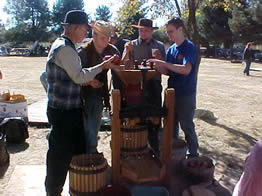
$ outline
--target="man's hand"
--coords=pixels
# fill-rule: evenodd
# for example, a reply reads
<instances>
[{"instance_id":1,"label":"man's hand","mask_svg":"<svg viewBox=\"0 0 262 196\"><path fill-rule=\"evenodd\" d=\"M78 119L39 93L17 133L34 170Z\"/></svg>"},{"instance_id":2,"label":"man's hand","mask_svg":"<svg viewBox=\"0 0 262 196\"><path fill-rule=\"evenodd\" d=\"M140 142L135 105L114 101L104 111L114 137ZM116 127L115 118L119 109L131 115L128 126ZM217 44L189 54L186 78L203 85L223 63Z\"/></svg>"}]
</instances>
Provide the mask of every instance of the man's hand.
<instances>
[{"instance_id":1,"label":"man's hand","mask_svg":"<svg viewBox=\"0 0 262 196\"><path fill-rule=\"evenodd\" d=\"M152 56L153 58L162 60L162 57L160 51L157 49L152 49Z\"/></svg>"},{"instance_id":2,"label":"man's hand","mask_svg":"<svg viewBox=\"0 0 262 196\"><path fill-rule=\"evenodd\" d=\"M104 84L101 82L95 79L93 80L92 80L86 83L83 83L82 86L91 86L93 88L101 88Z\"/></svg>"},{"instance_id":3,"label":"man's hand","mask_svg":"<svg viewBox=\"0 0 262 196\"><path fill-rule=\"evenodd\" d=\"M133 46L131 42L130 41L125 44L125 48L126 52L131 52L133 50Z\"/></svg>"},{"instance_id":4,"label":"man's hand","mask_svg":"<svg viewBox=\"0 0 262 196\"><path fill-rule=\"evenodd\" d=\"M165 66L166 62L158 59L148 59L147 62L148 63L150 64L153 63L153 68L162 74L168 74L168 71Z\"/></svg>"}]
</instances>

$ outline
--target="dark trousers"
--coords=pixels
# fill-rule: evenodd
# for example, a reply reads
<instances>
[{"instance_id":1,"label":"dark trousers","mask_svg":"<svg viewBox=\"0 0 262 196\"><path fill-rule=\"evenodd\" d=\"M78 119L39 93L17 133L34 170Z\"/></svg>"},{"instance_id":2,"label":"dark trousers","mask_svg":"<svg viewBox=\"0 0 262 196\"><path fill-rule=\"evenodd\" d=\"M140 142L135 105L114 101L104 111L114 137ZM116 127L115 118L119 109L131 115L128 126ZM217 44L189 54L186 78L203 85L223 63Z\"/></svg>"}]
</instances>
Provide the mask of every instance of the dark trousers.
<instances>
[{"instance_id":1,"label":"dark trousers","mask_svg":"<svg viewBox=\"0 0 262 196\"><path fill-rule=\"evenodd\" d=\"M162 105L162 95L161 97L162 90L161 81L159 80L151 79L153 80L149 80L146 86L147 94L146 98L147 102L148 103L161 107ZM148 127L148 140L150 145L155 152L159 152L159 136L160 125L152 125Z\"/></svg>"},{"instance_id":2,"label":"dark trousers","mask_svg":"<svg viewBox=\"0 0 262 196\"><path fill-rule=\"evenodd\" d=\"M47 112L48 121L51 125L51 131L48 139L49 147L47 154L46 164L47 166L47 173L45 181L46 191L48 196L57 196L61 195L71 160L74 155L82 154L85 153L85 138L83 126L82 109L64 110L55 109L48 107Z\"/></svg>"}]
</instances>

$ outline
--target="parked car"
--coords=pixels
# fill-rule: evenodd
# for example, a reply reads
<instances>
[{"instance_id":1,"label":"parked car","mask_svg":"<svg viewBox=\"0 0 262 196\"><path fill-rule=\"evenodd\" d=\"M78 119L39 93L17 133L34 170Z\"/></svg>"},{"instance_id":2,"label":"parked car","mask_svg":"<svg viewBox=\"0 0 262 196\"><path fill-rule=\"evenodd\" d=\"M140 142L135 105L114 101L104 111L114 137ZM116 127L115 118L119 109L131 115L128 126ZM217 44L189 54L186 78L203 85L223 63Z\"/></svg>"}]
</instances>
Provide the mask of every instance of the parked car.
<instances>
[{"instance_id":1,"label":"parked car","mask_svg":"<svg viewBox=\"0 0 262 196\"><path fill-rule=\"evenodd\" d=\"M220 57L226 58L230 57L230 49L225 48L221 48L217 50L217 55L215 56Z\"/></svg>"},{"instance_id":2,"label":"parked car","mask_svg":"<svg viewBox=\"0 0 262 196\"><path fill-rule=\"evenodd\" d=\"M256 51L258 52L255 52L253 56L254 56L254 60L258 60L261 61L262 59L262 52L260 51Z\"/></svg>"},{"instance_id":3,"label":"parked car","mask_svg":"<svg viewBox=\"0 0 262 196\"><path fill-rule=\"evenodd\" d=\"M243 54L244 48L238 47L237 48L233 48L232 53L232 57L231 62L238 62L242 60L242 56Z\"/></svg>"},{"instance_id":4,"label":"parked car","mask_svg":"<svg viewBox=\"0 0 262 196\"><path fill-rule=\"evenodd\" d=\"M10 54L15 55L29 56L30 54L30 49L28 48L13 48L10 50Z\"/></svg>"}]
</instances>

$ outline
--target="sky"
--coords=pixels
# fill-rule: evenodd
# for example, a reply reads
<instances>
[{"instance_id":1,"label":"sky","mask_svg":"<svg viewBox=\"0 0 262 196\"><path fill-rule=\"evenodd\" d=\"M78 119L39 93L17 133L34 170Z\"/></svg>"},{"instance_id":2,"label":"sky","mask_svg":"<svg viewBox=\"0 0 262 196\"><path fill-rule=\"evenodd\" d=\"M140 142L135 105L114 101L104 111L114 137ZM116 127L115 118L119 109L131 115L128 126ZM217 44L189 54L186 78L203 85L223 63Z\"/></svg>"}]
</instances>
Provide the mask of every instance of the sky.
<instances>
[{"instance_id":1,"label":"sky","mask_svg":"<svg viewBox=\"0 0 262 196\"><path fill-rule=\"evenodd\" d=\"M91 14L92 16L95 12L96 8L100 5L105 5L109 7L110 7L110 9L111 13L115 14L118 10L121 4L117 1L109 0L98 1L100 0L84 0L85 4L85 10L86 12ZM3 13L3 8L8 0L0 0L0 19L5 23L7 19L7 18L11 16L8 16L4 11ZM56 0L48 0L49 7L51 11L51 9L55 1Z\"/></svg>"},{"instance_id":2,"label":"sky","mask_svg":"<svg viewBox=\"0 0 262 196\"><path fill-rule=\"evenodd\" d=\"M85 11L93 16L97 7L101 5L105 5L109 7L112 14L113 14L112 18L115 18L121 4L119 1L113 0L84 0L85 4ZM7 26L8 28L7 19L11 17L9 16L4 12L3 13L3 8L8 0L0 0L0 19L3 21L1 22L6 24L6 28ZM158 18L158 20L157 20L153 22L159 26L163 25L166 22ZM55 1L56 0L48 0L49 7L51 11L51 9ZM155 24L154 26L156 26Z\"/></svg>"}]
</instances>

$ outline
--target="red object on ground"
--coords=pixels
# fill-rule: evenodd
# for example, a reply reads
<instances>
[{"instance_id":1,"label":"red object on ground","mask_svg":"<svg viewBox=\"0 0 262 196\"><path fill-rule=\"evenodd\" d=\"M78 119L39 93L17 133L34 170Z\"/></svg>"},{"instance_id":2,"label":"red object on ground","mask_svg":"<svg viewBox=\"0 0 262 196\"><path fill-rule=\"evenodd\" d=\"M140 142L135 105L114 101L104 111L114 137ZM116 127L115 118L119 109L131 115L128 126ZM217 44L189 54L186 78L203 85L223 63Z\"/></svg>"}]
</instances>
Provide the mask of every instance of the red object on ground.
<instances>
[{"instance_id":1,"label":"red object on ground","mask_svg":"<svg viewBox=\"0 0 262 196\"><path fill-rule=\"evenodd\" d=\"M103 188L98 192L100 192L100 196L131 196L131 194L129 190L123 186L119 185L109 185Z\"/></svg>"}]
</instances>

